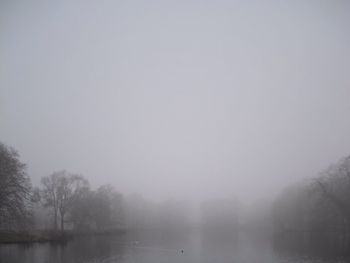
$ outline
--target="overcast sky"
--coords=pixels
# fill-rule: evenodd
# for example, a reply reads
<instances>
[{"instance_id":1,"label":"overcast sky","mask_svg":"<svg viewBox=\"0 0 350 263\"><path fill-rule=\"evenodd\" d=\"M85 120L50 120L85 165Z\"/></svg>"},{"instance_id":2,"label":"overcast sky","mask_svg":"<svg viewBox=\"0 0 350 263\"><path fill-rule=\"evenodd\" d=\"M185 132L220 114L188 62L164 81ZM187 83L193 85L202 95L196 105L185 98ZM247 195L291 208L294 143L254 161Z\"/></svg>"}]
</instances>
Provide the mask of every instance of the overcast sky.
<instances>
[{"instance_id":1,"label":"overcast sky","mask_svg":"<svg viewBox=\"0 0 350 263\"><path fill-rule=\"evenodd\" d=\"M0 141L17 149L35 185L41 177L62 169L85 175L94 186L110 182L123 193L139 192L150 198L185 198L198 199L214 197L237 196L243 200L252 200L274 194L287 185L307 176L311 176L350 152L350 1L222 1L164 0L128 1L11 1L1 0L0 6Z\"/></svg>"}]
</instances>

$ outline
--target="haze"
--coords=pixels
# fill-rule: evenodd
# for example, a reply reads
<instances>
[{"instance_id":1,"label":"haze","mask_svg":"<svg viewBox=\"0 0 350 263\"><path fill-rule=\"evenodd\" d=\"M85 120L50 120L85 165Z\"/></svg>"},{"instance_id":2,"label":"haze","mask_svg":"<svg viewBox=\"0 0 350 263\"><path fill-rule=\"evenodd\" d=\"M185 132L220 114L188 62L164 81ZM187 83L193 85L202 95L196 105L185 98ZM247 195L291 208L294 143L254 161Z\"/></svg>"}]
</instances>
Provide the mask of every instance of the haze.
<instances>
[{"instance_id":1,"label":"haze","mask_svg":"<svg viewBox=\"0 0 350 263\"><path fill-rule=\"evenodd\" d=\"M140 193L148 198L159 199L171 198L197 200L208 198L234 196L246 202L270 197L289 184L315 174L330 163L349 153L350 145L350 87L350 31L349 2L344 1L197 1L0 1L0 130L1 140L19 151L34 184L38 184L41 177L63 169L84 175L94 186L110 183L123 193Z\"/></svg>"}]
</instances>

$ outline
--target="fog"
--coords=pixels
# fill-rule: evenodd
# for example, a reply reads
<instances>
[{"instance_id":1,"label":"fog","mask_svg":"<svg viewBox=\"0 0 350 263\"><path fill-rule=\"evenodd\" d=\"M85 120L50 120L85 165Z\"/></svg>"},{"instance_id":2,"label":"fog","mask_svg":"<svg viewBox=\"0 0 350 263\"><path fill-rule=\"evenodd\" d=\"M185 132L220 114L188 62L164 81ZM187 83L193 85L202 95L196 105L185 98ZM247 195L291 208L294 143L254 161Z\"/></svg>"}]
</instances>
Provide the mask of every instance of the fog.
<instances>
[{"instance_id":1,"label":"fog","mask_svg":"<svg viewBox=\"0 0 350 263\"><path fill-rule=\"evenodd\" d=\"M125 194L138 193L152 200L174 199L197 201L214 198L236 198L247 203L273 197L286 186L312 176L350 152L350 87L350 61L349 2L344 1L85 1L3 1L0 6L0 140L18 150L34 185L38 185L41 177L63 169L83 175L94 186L110 183L119 191Z\"/></svg>"}]
</instances>

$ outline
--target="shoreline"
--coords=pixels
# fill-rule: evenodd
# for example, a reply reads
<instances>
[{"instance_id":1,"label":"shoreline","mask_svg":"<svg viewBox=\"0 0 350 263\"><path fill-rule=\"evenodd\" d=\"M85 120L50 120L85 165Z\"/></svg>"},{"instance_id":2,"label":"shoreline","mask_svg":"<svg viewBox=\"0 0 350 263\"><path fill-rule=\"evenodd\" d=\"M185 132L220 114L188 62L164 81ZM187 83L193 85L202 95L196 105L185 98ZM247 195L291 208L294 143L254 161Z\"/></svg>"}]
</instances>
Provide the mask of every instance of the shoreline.
<instances>
[{"instance_id":1,"label":"shoreline","mask_svg":"<svg viewBox=\"0 0 350 263\"><path fill-rule=\"evenodd\" d=\"M56 233L51 232L35 233L26 233L4 232L0 232L0 245L13 244L21 244L44 243L64 243L70 241L76 237L85 236L116 235L120 235L125 234L125 230L117 230L113 231L109 231L87 232L78 232L72 233L74 232Z\"/></svg>"}]
</instances>

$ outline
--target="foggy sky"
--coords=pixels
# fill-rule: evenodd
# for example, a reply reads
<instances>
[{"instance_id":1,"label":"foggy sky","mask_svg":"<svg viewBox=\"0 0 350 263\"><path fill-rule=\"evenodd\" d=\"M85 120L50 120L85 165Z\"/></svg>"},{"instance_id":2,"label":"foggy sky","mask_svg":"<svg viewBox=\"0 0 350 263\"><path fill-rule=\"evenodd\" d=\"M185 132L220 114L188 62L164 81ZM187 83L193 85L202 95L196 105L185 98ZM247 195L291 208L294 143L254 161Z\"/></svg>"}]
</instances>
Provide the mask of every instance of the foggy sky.
<instances>
[{"instance_id":1,"label":"foggy sky","mask_svg":"<svg viewBox=\"0 0 350 263\"><path fill-rule=\"evenodd\" d=\"M0 6L0 141L17 148L35 185L41 177L62 169L85 175L93 186L111 182L119 191L126 193L138 192L149 198L201 199L214 197L237 196L243 200L253 200L273 195L285 186L306 176L313 176L331 163L350 153L350 6L348 1L151 1L2 1Z\"/></svg>"}]
</instances>

